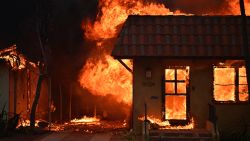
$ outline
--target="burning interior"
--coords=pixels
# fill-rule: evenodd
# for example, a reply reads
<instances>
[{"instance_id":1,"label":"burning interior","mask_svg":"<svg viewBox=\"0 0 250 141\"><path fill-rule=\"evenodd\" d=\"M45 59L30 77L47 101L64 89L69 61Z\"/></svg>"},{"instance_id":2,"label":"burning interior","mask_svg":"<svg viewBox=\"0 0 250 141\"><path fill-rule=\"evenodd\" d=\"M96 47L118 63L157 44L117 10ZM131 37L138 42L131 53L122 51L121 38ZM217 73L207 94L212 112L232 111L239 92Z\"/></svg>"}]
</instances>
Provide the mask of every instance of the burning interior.
<instances>
[{"instance_id":1,"label":"burning interior","mask_svg":"<svg viewBox=\"0 0 250 141\"><path fill-rule=\"evenodd\" d=\"M247 102L248 100L248 91L246 75L246 68L244 67L234 67L230 66L232 67L215 67L214 70L214 98L216 101L225 102Z\"/></svg>"},{"instance_id":2,"label":"burning interior","mask_svg":"<svg viewBox=\"0 0 250 141\"><path fill-rule=\"evenodd\" d=\"M158 129L186 129L207 128L207 122L210 116L208 105L212 103L218 107L218 116L229 106L225 104L246 104L249 100L245 65L241 48L242 42L240 23L241 24L239 4L236 0L226 0L222 2L211 2L211 6L203 9L194 6L194 2L170 1L116 0L99 0L97 14L95 18L85 18L81 21L84 43L79 46L88 48L87 53L78 55L72 54L74 61L85 60L75 66L61 65L66 60L62 50L51 59L57 60L47 66L52 66L51 77L45 79L42 84L41 96L39 101L37 113L37 127L40 120L54 123L53 129L58 130L67 129L69 124L74 127L81 125L95 125L99 127L116 129L121 128L132 128L139 131L142 127L141 122L147 120L156 125ZM29 124L29 116L36 89L36 84L39 74L37 64L26 60L14 51L5 50L0 52L1 58L10 62L10 68L18 68L18 71L12 72L8 67L4 66L6 78L8 74L8 98L3 98L8 104L8 112L21 114L24 124L19 124L25 126ZM246 11L249 15L250 2L246 0ZM232 65L225 64L225 60L239 62ZM206 4L208 0L201 0L198 4ZM50 43L56 46L62 46L63 43ZM227 122L220 118L221 126ZM70 30L70 38L76 37ZM69 77L69 72L73 72L74 76ZM68 44L73 44L73 38ZM95 132L85 129L86 132ZM63 124L63 126L56 125L58 123ZM16 58L11 56L20 56Z\"/></svg>"}]
</instances>

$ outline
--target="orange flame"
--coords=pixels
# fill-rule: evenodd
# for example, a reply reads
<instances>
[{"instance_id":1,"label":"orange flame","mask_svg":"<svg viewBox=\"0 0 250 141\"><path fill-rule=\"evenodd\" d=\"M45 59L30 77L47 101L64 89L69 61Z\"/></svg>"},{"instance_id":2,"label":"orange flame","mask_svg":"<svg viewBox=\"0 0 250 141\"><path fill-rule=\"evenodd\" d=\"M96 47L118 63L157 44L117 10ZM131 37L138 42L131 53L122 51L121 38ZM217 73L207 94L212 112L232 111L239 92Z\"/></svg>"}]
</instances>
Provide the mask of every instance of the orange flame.
<instances>
[{"instance_id":1,"label":"orange flame","mask_svg":"<svg viewBox=\"0 0 250 141\"><path fill-rule=\"evenodd\" d=\"M10 65L12 69L24 69L26 66L26 61L27 61L23 55L18 53L17 50L17 49L16 45L14 45L10 47L0 51L0 59L4 59L5 61L9 62Z\"/></svg>"},{"instance_id":2,"label":"orange flame","mask_svg":"<svg viewBox=\"0 0 250 141\"><path fill-rule=\"evenodd\" d=\"M235 95L234 97L235 88L234 84L235 80L235 73L234 68L214 68L214 96L215 100L220 101L235 101Z\"/></svg>"},{"instance_id":3,"label":"orange flame","mask_svg":"<svg viewBox=\"0 0 250 141\"><path fill-rule=\"evenodd\" d=\"M89 90L92 94L97 95L105 96L109 94L118 96L117 97L117 101L120 102L124 102L128 104L131 104L132 93L132 89L131 74L126 70L123 67L118 61L116 61L109 56L105 56L104 61L98 60L97 62L93 61L95 60L89 59L83 69L83 71L80 80L81 85ZM131 64L129 60L125 60L125 62L130 63L131 66Z\"/></svg>"},{"instance_id":4,"label":"orange flame","mask_svg":"<svg viewBox=\"0 0 250 141\"><path fill-rule=\"evenodd\" d=\"M28 60L27 59L24 55L17 51L17 46L15 45L13 45L9 47L2 50L0 50L0 59L2 59L6 61L7 62L9 62L9 64L11 68L11 69L15 70L19 70L23 69L27 67L27 65L31 66L35 68L37 67L36 63L32 62Z\"/></svg>"},{"instance_id":5,"label":"orange flame","mask_svg":"<svg viewBox=\"0 0 250 141\"><path fill-rule=\"evenodd\" d=\"M101 120L95 117L90 117L84 116L83 118L79 119L74 119L70 121L71 123L80 124L100 124L99 121Z\"/></svg>"},{"instance_id":6,"label":"orange flame","mask_svg":"<svg viewBox=\"0 0 250 141\"><path fill-rule=\"evenodd\" d=\"M97 20L93 25L89 22L82 27L86 30L85 35L86 39L95 41L98 48L102 48L104 46L108 46L105 43L106 39L115 38L118 34L120 27L126 20L128 16L132 14L135 15L170 15L174 14L162 4L152 4L154 3L146 4L141 1L133 0L100 0L100 4L101 12L98 16ZM117 101L126 103L130 105L131 104L132 90L132 74L127 71L119 62L115 60L107 53L102 52L102 55L106 57L101 59L94 57L88 59L86 63L81 72L79 80L81 85L95 95L102 95L104 96L109 94L113 95L117 97ZM126 61L130 67L133 63ZM178 10L175 14L181 14Z\"/></svg>"},{"instance_id":7,"label":"orange flame","mask_svg":"<svg viewBox=\"0 0 250 141\"><path fill-rule=\"evenodd\" d=\"M26 127L30 126L30 120L26 119L27 120L20 120L17 127L15 128ZM38 123L43 121L45 120L35 120L35 127L38 127L39 126Z\"/></svg>"},{"instance_id":8,"label":"orange flame","mask_svg":"<svg viewBox=\"0 0 250 141\"><path fill-rule=\"evenodd\" d=\"M189 83L189 67L185 67L187 68L177 69L165 69L165 94L167 94L165 97L165 119L186 119L186 96L187 92L186 90ZM178 95L181 94L183 95Z\"/></svg>"},{"instance_id":9,"label":"orange flame","mask_svg":"<svg viewBox=\"0 0 250 141\"><path fill-rule=\"evenodd\" d=\"M231 10L230 13L225 12L227 13L223 13L225 14L229 14L238 15L242 14L240 12L240 7L239 0L227 0L228 3L230 8L229 9ZM245 9L246 15L250 15L250 1L248 0L244 0L245 4Z\"/></svg>"},{"instance_id":10,"label":"orange flame","mask_svg":"<svg viewBox=\"0 0 250 141\"><path fill-rule=\"evenodd\" d=\"M156 118L153 116L148 116L147 119L150 123L156 124L160 126L159 129L194 129L194 124L195 126L194 121L193 117L188 124L183 126L171 126L169 122L170 121L163 121L160 119ZM144 121L144 119L146 118L142 117L137 118L142 121Z\"/></svg>"},{"instance_id":11,"label":"orange flame","mask_svg":"<svg viewBox=\"0 0 250 141\"><path fill-rule=\"evenodd\" d=\"M118 28L121 25L125 22L129 15L173 15L174 13L179 14L181 13L178 11L174 12L170 12L170 10L166 8L163 4L152 4L154 3L146 4L139 0L100 0L101 12L98 16L99 21L96 21L93 25L89 23L87 25L83 25L86 30L86 31L85 35L87 39L92 40L96 40L112 38L116 37L119 31Z\"/></svg>"},{"instance_id":12,"label":"orange flame","mask_svg":"<svg viewBox=\"0 0 250 141\"><path fill-rule=\"evenodd\" d=\"M180 10L172 12L162 4L150 3L145 3L141 0L100 0L99 3L100 12L97 17L97 20L93 23L89 22L91 21L84 22L82 26L85 31L85 39L96 42L97 51L106 46L111 46L107 44L107 40L110 39L116 38L118 34L123 23L125 22L129 15L166 15L181 14ZM117 97L117 101L121 101L126 103L131 104L132 90L132 76L126 69L110 56L109 52L101 52L100 55L105 57L102 58L95 56L88 59L87 62L82 69L79 77L79 81L81 86L89 90L92 94L97 95L102 95L104 96L110 94ZM229 6L230 11L223 11L223 7L220 13L209 13L215 15L219 14L224 15L239 15L240 13L239 4L238 0L228 0ZM250 14L250 4L249 0L247 0L245 4L247 14ZM233 99L232 97L227 99ZM245 97L240 97L243 99Z\"/></svg>"},{"instance_id":13,"label":"orange flame","mask_svg":"<svg viewBox=\"0 0 250 141\"><path fill-rule=\"evenodd\" d=\"M248 99L248 90L246 74L246 68L244 67L239 68L239 70L234 70L236 69L231 67L226 68L222 68L214 67L214 99L217 101L223 102L228 101L236 101L236 93L239 95L239 101L247 101ZM238 78L234 77L236 76L236 71L238 71L239 75ZM235 84L236 80L234 79L238 79L238 84ZM236 91L236 86L238 86L238 87L237 93Z\"/></svg>"}]
</instances>

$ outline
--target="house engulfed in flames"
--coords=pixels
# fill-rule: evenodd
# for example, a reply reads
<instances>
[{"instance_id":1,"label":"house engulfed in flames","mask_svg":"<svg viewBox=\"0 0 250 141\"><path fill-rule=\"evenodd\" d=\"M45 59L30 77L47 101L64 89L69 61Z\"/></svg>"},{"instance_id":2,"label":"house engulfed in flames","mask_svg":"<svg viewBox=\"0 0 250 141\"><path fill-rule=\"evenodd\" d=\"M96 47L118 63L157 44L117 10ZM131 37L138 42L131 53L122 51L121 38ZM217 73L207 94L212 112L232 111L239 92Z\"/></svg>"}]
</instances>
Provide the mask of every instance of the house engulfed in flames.
<instances>
[{"instance_id":1,"label":"house engulfed in flames","mask_svg":"<svg viewBox=\"0 0 250 141\"><path fill-rule=\"evenodd\" d=\"M133 129L140 131L142 125L140 120L146 115L148 120L152 118L159 120L158 123L169 122L165 127L186 126L192 124L187 128L205 129L213 126L222 131L231 128L240 128L244 124L249 125L250 121L250 107L248 103L249 98L246 77L246 71L244 61L244 57L241 20L240 16L129 16L122 29L118 37L112 56L121 62L121 59L133 59L133 69L123 64L133 75L133 98L132 113ZM250 33L250 25L248 24L248 33ZM250 19L247 18L249 24Z\"/></svg>"},{"instance_id":2,"label":"house engulfed in flames","mask_svg":"<svg viewBox=\"0 0 250 141\"><path fill-rule=\"evenodd\" d=\"M36 64L28 61L21 53L17 51L16 45L1 50L0 53L0 112L4 111L4 118L8 119L12 118L16 114L20 114L20 124L25 126L29 124L29 120L31 109L32 104L35 96L36 87L37 87L36 83L39 76L39 70L36 66ZM36 114L37 119L47 120L48 116L48 85L47 80L44 80L42 84L41 91L41 96L38 103L38 108Z\"/></svg>"}]
</instances>

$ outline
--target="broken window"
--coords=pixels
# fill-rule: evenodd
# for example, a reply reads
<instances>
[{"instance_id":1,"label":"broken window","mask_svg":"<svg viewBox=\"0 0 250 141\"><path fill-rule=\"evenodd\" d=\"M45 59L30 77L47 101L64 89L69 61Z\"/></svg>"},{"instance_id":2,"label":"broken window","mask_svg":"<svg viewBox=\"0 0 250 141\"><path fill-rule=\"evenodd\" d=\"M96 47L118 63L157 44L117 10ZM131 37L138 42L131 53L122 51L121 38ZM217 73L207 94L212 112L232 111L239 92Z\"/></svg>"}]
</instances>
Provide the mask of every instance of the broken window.
<instances>
[{"instance_id":1,"label":"broken window","mask_svg":"<svg viewBox=\"0 0 250 141\"><path fill-rule=\"evenodd\" d=\"M246 75L246 71L245 67L214 67L214 99L215 101L224 102L243 102L248 100L248 91Z\"/></svg>"},{"instance_id":2,"label":"broken window","mask_svg":"<svg viewBox=\"0 0 250 141\"><path fill-rule=\"evenodd\" d=\"M180 120L185 120L186 118L186 105L187 87L188 83L189 67L180 67L176 68L165 69L165 82L164 80L165 86L165 119L168 120L173 120L171 119Z\"/></svg>"}]
</instances>

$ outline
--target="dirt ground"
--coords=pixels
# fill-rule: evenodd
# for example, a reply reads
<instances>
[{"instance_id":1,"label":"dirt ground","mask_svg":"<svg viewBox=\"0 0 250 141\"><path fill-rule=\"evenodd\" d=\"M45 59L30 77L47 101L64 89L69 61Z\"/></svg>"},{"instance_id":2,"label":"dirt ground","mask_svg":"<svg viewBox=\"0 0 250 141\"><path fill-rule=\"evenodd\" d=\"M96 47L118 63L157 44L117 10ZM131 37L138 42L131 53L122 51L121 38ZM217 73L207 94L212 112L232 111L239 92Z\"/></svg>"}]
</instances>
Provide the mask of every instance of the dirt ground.
<instances>
[{"instance_id":1,"label":"dirt ground","mask_svg":"<svg viewBox=\"0 0 250 141\"><path fill-rule=\"evenodd\" d=\"M101 123L95 124L74 124L66 123L62 125L58 124L58 125L54 124L51 129L53 131L45 132L41 132L34 135L20 134L14 134L8 137L2 138L0 138L0 141L131 141L134 136L129 130L127 126L122 123L124 122L112 122L102 121ZM141 141L139 138L137 141Z\"/></svg>"},{"instance_id":2,"label":"dirt ground","mask_svg":"<svg viewBox=\"0 0 250 141\"><path fill-rule=\"evenodd\" d=\"M1 138L0 141L130 141L131 139L122 134L116 135L111 132L103 133L97 133L89 134L78 132L72 132L66 131L68 132L63 131L59 131L59 132L48 133L40 135L22 135L11 137ZM138 140L136 141L140 141L142 140Z\"/></svg>"}]
</instances>

